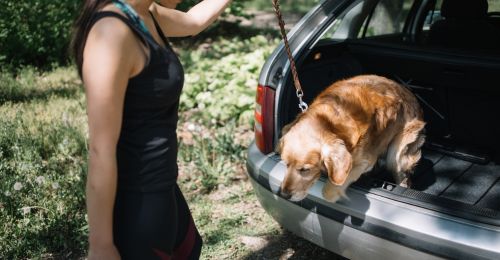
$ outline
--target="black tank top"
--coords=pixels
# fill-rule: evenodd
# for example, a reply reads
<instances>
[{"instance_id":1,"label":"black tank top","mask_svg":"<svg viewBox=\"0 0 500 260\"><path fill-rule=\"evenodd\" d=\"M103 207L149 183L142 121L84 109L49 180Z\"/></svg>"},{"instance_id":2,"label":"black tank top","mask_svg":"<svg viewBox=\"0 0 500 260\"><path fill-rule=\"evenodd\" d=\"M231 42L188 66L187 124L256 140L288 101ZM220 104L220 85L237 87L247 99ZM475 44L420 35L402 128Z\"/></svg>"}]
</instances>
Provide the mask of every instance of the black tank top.
<instances>
[{"instance_id":1,"label":"black tank top","mask_svg":"<svg viewBox=\"0 0 500 260\"><path fill-rule=\"evenodd\" d=\"M181 63L166 39L153 16L156 29L164 43L165 47L159 45L150 35L143 32L128 19L118 13L104 11L98 13L94 16L92 25L101 18L108 17L115 17L127 24L149 50L150 54L142 71L137 75L129 79L125 95L121 130L117 146L118 186L118 190L130 190L148 192L160 191L169 189L176 181L178 173L177 162L177 140L176 131L178 116L179 99L184 81L184 73Z\"/></svg>"}]
</instances>

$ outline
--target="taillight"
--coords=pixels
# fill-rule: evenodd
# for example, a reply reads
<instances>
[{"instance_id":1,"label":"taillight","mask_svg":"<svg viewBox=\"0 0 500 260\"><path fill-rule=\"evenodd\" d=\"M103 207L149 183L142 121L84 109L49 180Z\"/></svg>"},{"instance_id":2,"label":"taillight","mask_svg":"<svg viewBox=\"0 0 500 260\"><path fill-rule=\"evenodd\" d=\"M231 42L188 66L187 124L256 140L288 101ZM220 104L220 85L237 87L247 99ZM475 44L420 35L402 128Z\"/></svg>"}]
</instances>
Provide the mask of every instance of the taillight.
<instances>
[{"instance_id":1,"label":"taillight","mask_svg":"<svg viewBox=\"0 0 500 260\"><path fill-rule=\"evenodd\" d=\"M261 152L266 154L273 151L274 117L274 105L275 91L271 88L259 85L257 88L256 98L255 117L255 125L254 129L255 133L255 141L257 146Z\"/></svg>"}]
</instances>

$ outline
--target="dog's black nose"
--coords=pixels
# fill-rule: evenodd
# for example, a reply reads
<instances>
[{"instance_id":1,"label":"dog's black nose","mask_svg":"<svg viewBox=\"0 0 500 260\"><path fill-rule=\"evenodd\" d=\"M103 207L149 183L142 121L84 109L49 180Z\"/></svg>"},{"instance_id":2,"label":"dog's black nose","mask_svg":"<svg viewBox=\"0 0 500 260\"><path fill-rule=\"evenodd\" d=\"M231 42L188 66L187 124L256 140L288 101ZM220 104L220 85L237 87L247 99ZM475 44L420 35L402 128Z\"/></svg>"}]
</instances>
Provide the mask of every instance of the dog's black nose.
<instances>
[{"instance_id":1,"label":"dog's black nose","mask_svg":"<svg viewBox=\"0 0 500 260\"><path fill-rule=\"evenodd\" d=\"M290 199L292 195L288 192L285 190L281 189L280 191L280 195L284 198L288 200L289 199Z\"/></svg>"}]
</instances>

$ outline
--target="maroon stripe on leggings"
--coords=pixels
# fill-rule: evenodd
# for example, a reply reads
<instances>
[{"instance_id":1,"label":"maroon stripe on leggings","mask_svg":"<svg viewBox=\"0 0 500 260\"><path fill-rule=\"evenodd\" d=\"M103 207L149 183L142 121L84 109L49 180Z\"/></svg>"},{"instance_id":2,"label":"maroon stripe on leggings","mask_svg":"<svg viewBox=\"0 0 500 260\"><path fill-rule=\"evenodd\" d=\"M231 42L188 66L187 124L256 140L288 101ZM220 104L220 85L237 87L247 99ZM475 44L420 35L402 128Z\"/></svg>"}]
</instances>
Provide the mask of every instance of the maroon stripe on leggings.
<instances>
[{"instance_id":1,"label":"maroon stripe on leggings","mask_svg":"<svg viewBox=\"0 0 500 260\"><path fill-rule=\"evenodd\" d=\"M157 256L159 256L161 260L170 260L172 259L171 256L160 250L153 248L153 250Z\"/></svg>"},{"instance_id":2,"label":"maroon stripe on leggings","mask_svg":"<svg viewBox=\"0 0 500 260\"><path fill-rule=\"evenodd\" d=\"M189 214L190 220L189 219L188 229L186 233L186 235L183 242L179 245L179 247L174 250L174 259L188 259L193 249L195 242L195 227L193 219L191 215L192 214Z\"/></svg>"}]
</instances>

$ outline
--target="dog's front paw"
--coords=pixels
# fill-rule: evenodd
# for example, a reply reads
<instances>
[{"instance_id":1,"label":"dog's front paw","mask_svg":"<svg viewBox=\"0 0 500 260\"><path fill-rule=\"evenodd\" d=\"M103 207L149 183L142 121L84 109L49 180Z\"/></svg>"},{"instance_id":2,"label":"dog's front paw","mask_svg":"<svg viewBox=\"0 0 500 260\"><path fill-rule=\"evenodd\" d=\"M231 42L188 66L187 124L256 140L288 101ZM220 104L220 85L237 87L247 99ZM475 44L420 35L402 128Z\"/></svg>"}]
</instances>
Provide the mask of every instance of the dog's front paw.
<instances>
[{"instance_id":1,"label":"dog's front paw","mask_svg":"<svg viewBox=\"0 0 500 260\"><path fill-rule=\"evenodd\" d=\"M405 178L401 181L399 185L402 187L406 188L410 188L412 187L412 183L410 178L408 177Z\"/></svg>"},{"instance_id":2,"label":"dog's front paw","mask_svg":"<svg viewBox=\"0 0 500 260\"><path fill-rule=\"evenodd\" d=\"M323 188L322 193L323 196L325 200L326 200L333 203L340 199L340 198L345 196L343 190L339 187L337 187L329 183L326 183Z\"/></svg>"}]
</instances>

